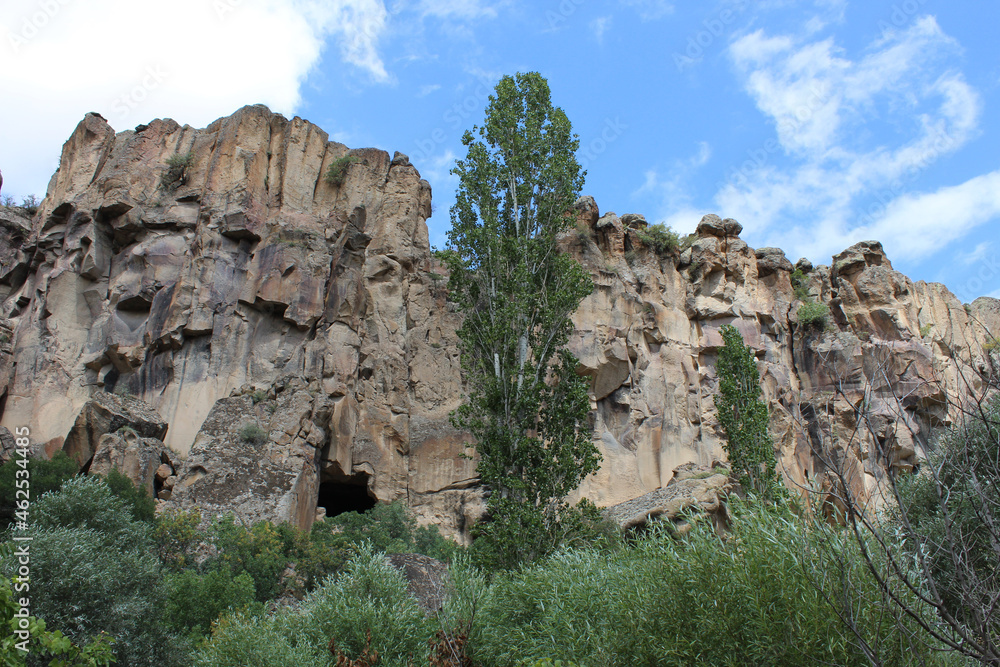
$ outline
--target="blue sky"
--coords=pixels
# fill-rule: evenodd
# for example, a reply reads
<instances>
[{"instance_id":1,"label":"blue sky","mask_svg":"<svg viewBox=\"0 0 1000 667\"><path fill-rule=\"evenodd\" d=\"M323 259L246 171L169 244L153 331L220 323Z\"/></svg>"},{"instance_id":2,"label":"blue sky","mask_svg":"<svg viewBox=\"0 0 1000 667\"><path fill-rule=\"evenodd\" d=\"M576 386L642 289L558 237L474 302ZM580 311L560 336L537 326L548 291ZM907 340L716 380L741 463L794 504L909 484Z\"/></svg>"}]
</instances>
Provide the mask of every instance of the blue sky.
<instances>
[{"instance_id":1,"label":"blue sky","mask_svg":"<svg viewBox=\"0 0 1000 667\"><path fill-rule=\"evenodd\" d=\"M943 282L965 302L984 294L1000 296L1000 87L999 4L931 0L861 1L721 0L715 4L659 0L180 0L140 3L129 0L5 0L0 10L0 165L4 175L3 195L41 194L58 160L59 149L85 111L99 111L119 131L160 116L201 127L245 104L263 103L288 116L301 115L351 147L373 146L406 153L434 188L435 213L429 221L432 243L443 246L456 182L447 170L462 153L461 133L482 118L487 96L501 75L534 69L548 78L555 103L564 108L581 140L581 159L588 171L585 193L594 195L602 211L634 212L689 233L706 212L738 219L751 246L781 246L793 261L804 255L819 264L858 240L880 239L895 267L915 279Z\"/></svg>"}]
</instances>

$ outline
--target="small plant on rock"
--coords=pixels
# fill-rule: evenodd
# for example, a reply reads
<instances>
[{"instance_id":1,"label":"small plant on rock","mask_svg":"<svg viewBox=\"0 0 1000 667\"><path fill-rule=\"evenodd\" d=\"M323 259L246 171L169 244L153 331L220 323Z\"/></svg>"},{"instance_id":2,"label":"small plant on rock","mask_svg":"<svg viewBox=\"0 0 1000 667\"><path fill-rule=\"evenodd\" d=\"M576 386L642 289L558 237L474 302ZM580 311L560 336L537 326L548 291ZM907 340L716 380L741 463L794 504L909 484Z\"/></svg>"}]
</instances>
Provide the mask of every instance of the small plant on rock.
<instances>
[{"instance_id":1,"label":"small plant on rock","mask_svg":"<svg viewBox=\"0 0 1000 667\"><path fill-rule=\"evenodd\" d=\"M165 188L169 188L184 184L187 179L187 171L193 163L194 157L192 151L185 154L176 154L169 157L166 161L167 169L161 177L161 185Z\"/></svg>"},{"instance_id":2,"label":"small plant on rock","mask_svg":"<svg viewBox=\"0 0 1000 667\"><path fill-rule=\"evenodd\" d=\"M797 316L799 324L805 327L812 328L821 331L826 328L829 312L829 308L824 304L811 301L807 301L797 310Z\"/></svg>"},{"instance_id":3,"label":"small plant on rock","mask_svg":"<svg viewBox=\"0 0 1000 667\"><path fill-rule=\"evenodd\" d=\"M660 222L645 229L636 229L636 235L642 243L653 249L659 256L676 250L680 245L680 238L678 234L669 227Z\"/></svg>"},{"instance_id":4,"label":"small plant on rock","mask_svg":"<svg viewBox=\"0 0 1000 667\"><path fill-rule=\"evenodd\" d=\"M257 424L252 422L244 424L239 433L240 439L245 442L259 446L265 443L268 437L268 433Z\"/></svg>"},{"instance_id":5,"label":"small plant on rock","mask_svg":"<svg viewBox=\"0 0 1000 667\"><path fill-rule=\"evenodd\" d=\"M349 168L351 164L359 162L357 157L350 155L346 155L334 160L330 165L324 177L327 183L336 186L341 186L346 177Z\"/></svg>"}]
</instances>

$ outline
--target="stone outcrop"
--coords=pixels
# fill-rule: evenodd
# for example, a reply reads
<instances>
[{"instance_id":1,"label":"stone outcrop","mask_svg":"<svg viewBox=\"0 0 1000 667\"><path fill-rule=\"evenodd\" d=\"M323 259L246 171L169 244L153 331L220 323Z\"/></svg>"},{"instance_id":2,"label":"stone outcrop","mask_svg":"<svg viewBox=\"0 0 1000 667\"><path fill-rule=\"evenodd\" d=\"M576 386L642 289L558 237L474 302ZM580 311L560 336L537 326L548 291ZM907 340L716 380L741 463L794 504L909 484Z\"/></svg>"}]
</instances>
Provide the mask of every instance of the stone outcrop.
<instances>
[{"instance_id":1,"label":"stone outcrop","mask_svg":"<svg viewBox=\"0 0 1000 667\"><path fill-rule=\"evenodd\" d=\"M678 531L684 532L690 515L707 514L719 530L728 525L727 497L735 490L728 467L716 463L711 467L705 467L690 463L681 466L673 471L673 476L666 486L638 497L610 507L604 511L605 516L626 531L644 528L652 521L670 522Z\"/></svg>"},{"instance_id":2,"label":"stone outcrop","mask_svg":"<svg viewBox=\"0 0 1000 667\"><path fill-rule=\"evenodd\" d=\"M446 534L462 535L483 509L467 436L451 427L447 416L461 401L462 386L456 332L461 320L448 299L444 272L431 255L425 221L431 212L431 189L404 155L342 146L310 123L253 105L200 130L163 119L118 134L99 116L89 113L69 139L40 210L31 220L4 208L0 219L0 427L27 426L49 455L63 447L82 466L125 466L168 505L237 512L245 520L291 521L305 528L330 504L320 497L405 500L422 523L437 523ZM859 493L876 486L887 464L906 470L918 461L933 429L952 422L952 406L989 360L980 350L1000 329L998 301L983 298L965 307L942 285L913 282L896 271L877 242L857 243L824 266L789 261L779 249L748 247L735 220L706 215L680 249L659 253L644 244L647 222L641 215L601 213L592 198L577 202L577 227L559 242L591 272L596 288L575 313L571 346L591 384L595 439L604 457L603 467L578 492L607 507L666 488L684 463L707 466L724 457L712 398L717 388L714 366L724 324L736 325L757 355L782 470L790 486L833 488L830 465L846 467ZM826 330L800 323L791 274L796 268L811 299L829 308ZM114 393L133 394L147 406L143 419L118 413L131 401ZM353 157L341 182L323 178L333 161ZM871 415L858 438L858 405Z\"/></svg>"}]
</instances>

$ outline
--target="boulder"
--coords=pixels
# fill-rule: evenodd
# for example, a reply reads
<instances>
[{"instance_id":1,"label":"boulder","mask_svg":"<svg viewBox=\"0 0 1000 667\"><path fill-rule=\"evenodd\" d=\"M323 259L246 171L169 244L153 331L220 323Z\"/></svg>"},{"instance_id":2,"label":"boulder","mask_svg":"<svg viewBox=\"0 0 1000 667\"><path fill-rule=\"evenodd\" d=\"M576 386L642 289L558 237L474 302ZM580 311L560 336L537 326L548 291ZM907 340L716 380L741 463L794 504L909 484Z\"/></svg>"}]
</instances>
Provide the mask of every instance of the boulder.
<instances>
[{"instance_id":1,"label":"boulder","mask_svg":"<svg viewBox=\"0 0 1000 667\"><path fill-rule=\"evenodd\" d=\"M140 437L162 441L167 432L168 425L152 406L137 398L100 392L84 405L73 426L66 437L62 448L82 469L91 461L99 447L102 436L115 433L126 427Z\"/></svg>"},{"instance_id":2,"label":"boulder","mask_svg":"<svg viewBox=\"0 0 1000 667\"><path fill-rule=\"evenodd\" d=\"M175 455L159 439L143 437L126 425L114 433L109 433L101 436L88 473L106 476L115 468L130 479L139 489L145 489L150 498L157 498L164 480L172 474Z\"/></svg>"}]
</instances>

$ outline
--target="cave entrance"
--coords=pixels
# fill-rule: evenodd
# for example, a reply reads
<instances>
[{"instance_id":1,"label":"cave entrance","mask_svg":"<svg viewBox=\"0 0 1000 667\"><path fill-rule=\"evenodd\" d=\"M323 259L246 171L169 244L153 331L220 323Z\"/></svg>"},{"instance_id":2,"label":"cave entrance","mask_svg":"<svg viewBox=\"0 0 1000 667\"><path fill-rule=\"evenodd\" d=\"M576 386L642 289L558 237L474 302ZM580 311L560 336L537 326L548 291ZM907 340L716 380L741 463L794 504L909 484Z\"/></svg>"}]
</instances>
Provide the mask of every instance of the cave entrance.
<instances>
[{"instance_id":1,"label":"cave entrance","mask_svg":"<svg viewBox=\"0 0 1000 667\"><path fill-rule=\"evenodd\" d=\"M325 476L319 485L317 506L325 508L327 517L331 517L348 512L364 513L376 505L377 500L368 490L369 475L363 472L351 475L335 475Z\"/></svg>"}]
</instances>

